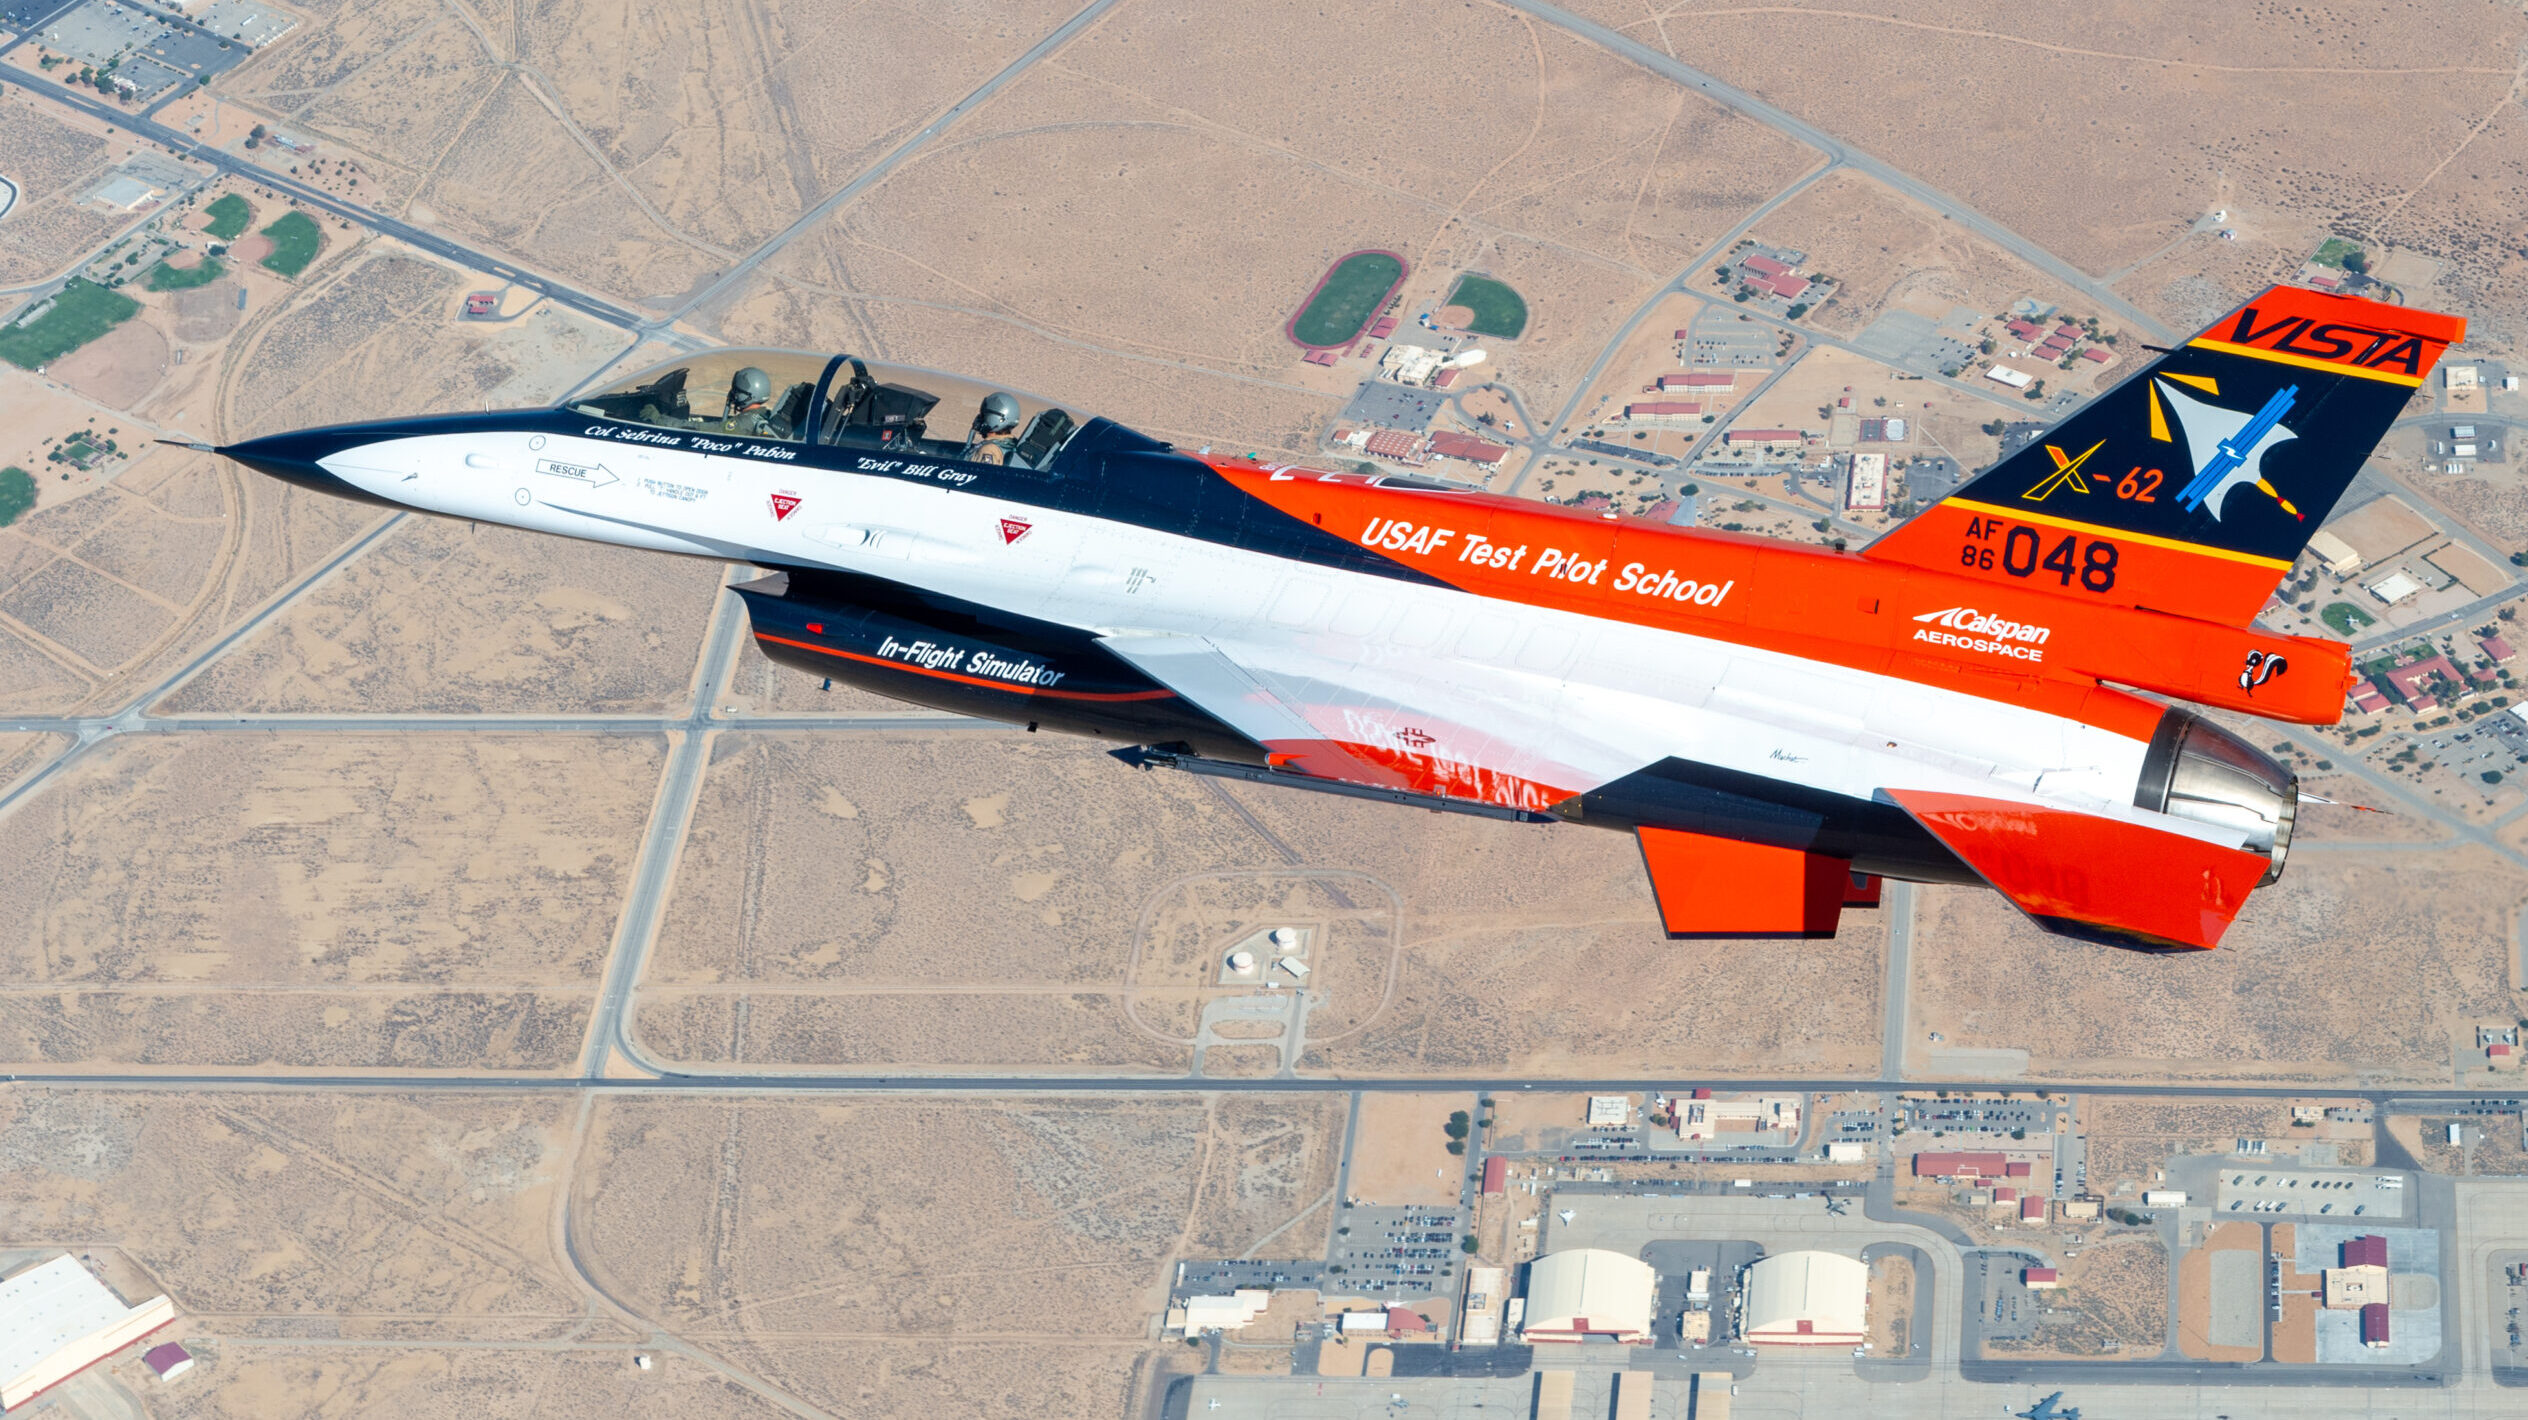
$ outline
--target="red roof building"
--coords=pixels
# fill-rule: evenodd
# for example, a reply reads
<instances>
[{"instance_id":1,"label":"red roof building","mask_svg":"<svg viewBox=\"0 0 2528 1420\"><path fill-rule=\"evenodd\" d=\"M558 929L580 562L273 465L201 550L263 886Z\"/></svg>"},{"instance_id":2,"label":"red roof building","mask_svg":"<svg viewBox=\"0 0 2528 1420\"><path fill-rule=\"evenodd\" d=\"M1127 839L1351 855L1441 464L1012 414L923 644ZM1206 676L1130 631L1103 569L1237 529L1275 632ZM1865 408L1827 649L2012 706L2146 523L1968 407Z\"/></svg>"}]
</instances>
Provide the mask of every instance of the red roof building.
<instances>
[{"instance_id":1,"label":"red roof building","mask_svg":"<svg viewBox=\"0 0 2528 1420\"><path fill-rule=\"evenodd\" d=\"M2054 333L2057 337L2067 340L2076 339L2081 333L2081 328L2067 321L2057 326Z\"/></svg>"},{"instance_id":2,"label":"red roof building","mask_svg":"<svg viewBox=\"0 0 2528 1420\"><path fill-rule=\"evenodd\" d=\"M1736 376L1728 371L1688 371L1680 374L1662 375L1657 386L1663 391L1679 389L1726 389L1734 387Z\"/></svg>"},{"instance_id":3,"label":"red roof building","mask_svg":"<svg viewBox=\"0 0 2528 1420\"><path fill-rule=\"evenodd\" d=\"M2037 348L2037 353L2048 359L2059 359L2070 350L2070 342L2057 337L2049 340Z\"/></svg>"},{"instance_id":4,"label":"red roof building","mask_svg":"<svg viewBox=\"0 0 2528 1420\"><path fill-rule=\"evenodd\" d=\"M1339 349L1310 349L1303 357L1304 362L1322 366L1332 366L1336 364L1342 353Z\"/></svg>"},{"instance_id":5,"label":"red roof building","mask_svg":"<svg viewBox=\"0 0 2528 1420\"><path fill-rule=\"evenodd\" d=\"M1688 416L1699 415L1704 407L1700 403L1680 401L1649 401L1625 405L1623 415L1626 419Z\"/></svg>"},{"instance_id":6,"label":"red roof building","mask_svg":"<svg viewBox=\"0 0 2528 1420\"><path fill-rule=\"evenodd\" d=\"M1420 440L1410 433L1392 430L1381 430L1369 435L1365 445L1366 451L1374 456L1418 464L1422 461Z\"/></svg>"},{"instance_id":7,"label":"red roof building","mask_svg":"<svg viewBox=\"0 0 2528 1420\"><path fill-rule=\"evenodd\" d=\"M2042 333L2040 328L2031 323L2020 321L2012 321L2006 327L2007 332L2016 339L2023 341L2033 341Z\"/></svg>"},{"instance_id":8,"label":"red roof building","mask_svg":"<svg viewBox=\"0 0 2528 1420\"><path fill-rule=\"evenodd\" d=\"M2023 1222L2032 1222L2041 1223L2047 1219L2047 1200L2041 1196L2031 1195L2021 1199L2021 1218Z\"/></svg>"},{"instance_id":9,"label":"red roof building","mask_svg":"<svg viewBox=\"0 0 2528 1420\"><path fill-rule=\"evenodd\" d=\"M176 1342L166 1342L149 1349L143 1356L143 1361L161 1380L172 1381L192 1369L195 1362L186 1349Z\"/></svg>"},{"instance_id":10,"label":"red roof building","mask_svg":"<svg viewBox=\"0 0 2528 1420\"><path fill-rule=\"evenodd\" d=\"M1767 278L1788 275L1792 269L1771 258L1760 255L1746 257L1740 264L1746 270Z\"/></svg>"},{"instance_id":11,"label":"red roof building","mask_svg":"<svg viewBox=\"0 0 2528 1420\"><path fill-rule=\"evenodd\" d=\"M2082 359L2102 364L2110 362L2114 357L2112 353L2102 347L2091 346L2080 351Z\"/></svg>"},{"instance_id":12,"label":"red roof building","mask_svg":"<svg viewBox=\"0 0 2528 1420\"><path fill-rule=\"evenodd\" d=\"M1385 316L1374 322L1367 333L1371 339L1385 338L1393 334L1398 325L1397 317Z\"/></svg>"},{"instance_id":13,"label":"red roof building","mask_svg":"<svg viewBox=\"0 0 2528 1420\"><path fill-rule=\"evenodd\" d=\"M2399 696L2417 711L2433 708L2438 704L2436 693L2425 688L2435 677L2444 679L2454 686L2464 687L2479 679L2462 672L2443 655L2436 654L2421 661L2389 670L2382 677ZM2493 678L2488 675L2479 678L2489 683Z\"/></svg>"},{"instance_id":14,"label":"red roof building","mask_svg":"<svg viewBox=\"0 0 2528 1420\"><path fill-rule=\"evenodd\" d=\"M1506 1157L1498 1154L1486 1157L1482 1178L1481 1191L1485 1196L1500 1196L1506 1193Z\"/></svg>"},{"instance_id":15,"label":"red roof building","mask_svg":"<svg viewBox=\"0 0 2528 1420\"><path fill-rule=\"evenodd\" d=\"M1434 379L1433 389L1447 389L1453 387L1463 370L1457 367L1450 367L1440 371Z\"/></svg>"},{"instance_id":16,"label":"red roof building","mask_svg":"<svg viewBox=\"0 0 2528 1420\"><path fill-rule=\"evenodd\" d=\"M2002 1186L1994 1189L1993 1194L1993 1201L1997 1204L2008 1204L2017 1202L2020 1194L2016 1188L2008 1186Z\"/></svg>"},{"instance_id":17,"label":"red roof building","mask_svg":"<svg viewBox=\"0 0 2528 1420\"><path fill-rule=\"evenodd\" d=\"M2388 708L2390 701L2373 685L2365 681L2353 687L2349 695L2351 706L2357 712L2367 714L2378 713Z\"/></svg>"},{"instance_id":18,"label":"red roof building","mask_svg":"<svg viewBox=\"0 0 2528 1420\"><path fill-rule=\"evenodd\" d=\"M2023 1270L2022 1277L2023 1285L2033 1290L2055 1289L2060 1287L2058 1269L2046 1267L2028 1267Z\"/></svg>"},{"instance_id":19,"label":"red roof building","mask_svg":"<svg viewBox=\"0 0 2528 1420\"><path fill-rule=\"evenodd\" d=\"M1498 464L1509 451L1507 447L1460 433L1441 431L1430 435L1431 450L1436 456L1459 459L1488 466Z\"/></svg>"},{"instance_id":20,"label":"red roof building","mask_svg":"<svg viewBox=\"0 0 2528 1420\"><path fill-rule=\"evenodd\" d=\"M1769 284L1771 290L1778 296L1787 300L1797 300L1812 283L1808 278L1787 275L1775 277Z\"/></svg>"},{"instance_id":21,"label":"red roof building","mask_svg":"<svg viewBox=\"0 0 2528 1420\"><path fill-rule=\"evenodd\" d=\"M2367 1347L2384 1348L2390 1344L2389 1307L2383 1303L2370 1303L2360 1308L2360 1327L2362 1343Z\"/></svg>"},{"instance_id":22,"label":"red roof building","mask_svg":"<svg viewBox=\"0 0 2528 1420\"><path fill-rule=\"evenodd\" d=\"M2326 290L2335 290L2340 284L2338 278L2328 275L2320 274L2310 277L2310 284L2315 287Z\"/></svg>"},{"instance_id":23,"label":"red roof building","mask_svg":"<svg viewBox=\"0 0 2528 1420\"><path fill-rule=\"evenodd\" d=\"M1690 330L1684 329L1679 329L1674 332L1674 339L1681 341L1690 339Z\"/></svg>"},{"instance_id":24,"label":"red roof building","mask_svg":"<svg viewBox=\"0 0 2528 1420\"><path fill-rule=\"evenodd\" d=\"M2387 1241L2382 1235L2365 1235L2347 1240L2341 1246L2341 1266L2347 1268L2370 1266L2386 1269L2388 1265Z\"/></svg>"},{"instance_id":25,"label":"red roof building","mask_svg":"<svg viewBox=\"0 0 2528 1420\"><path fill-rule=\"evenodd\" d=\"M1387 1313L1387 1331L1392 1335L1416 1334L1426 1332L1430 1329L1428 1321L1419 1313L1402 1306L1389 1306Z\"/></svg>"},{"instance_id":26,"label":"red roof building","mask_svg":"<svg viewBox=\"0 0 2528 1420\"><path fill-rule=\"evenodd\" d=\"M2483 654L2498 664L2509 664L2515 657L2515 652L2505 639L2498 636L2492 636L2479 639L2479 647Z\"/></svg>"},{"instance_id":27,"label":"red roof building","mask_svg":"<svg viewBox=\"0 0 2528 1420\"><path fill-rule=\"evenodd\" d=\"M2500 1059L2508 1058L2514 1054L2514 1048L2507 1042L2494 1042L2486 1047L2488 1058Z\"/></svg>"},{"instance_id":28,"label":"red roof building","mask_svg":"<svg viewBox=\"0 0 2528 1420\"><path fill-rule=\"evenodd\" d=\"M2006 1163L2004 1176L2011 1178L2026 1178L2032 1175L2033 1170L2031 1161L2014 1160Z\"/></svg>"},{"instance_id":29,"label":"red roof building","mask_svg":"<svg viewBox=\"0 0 2528 1420\"><path fill-rule=\"evenodd\" d=\"M2007 1160L1998 1151L1954 1151L1950 1152L1923 1152L1913 1155L1913 1173L1916 1178L1995 1178L2005 1176Z\"/></svg>"}]
</instances>

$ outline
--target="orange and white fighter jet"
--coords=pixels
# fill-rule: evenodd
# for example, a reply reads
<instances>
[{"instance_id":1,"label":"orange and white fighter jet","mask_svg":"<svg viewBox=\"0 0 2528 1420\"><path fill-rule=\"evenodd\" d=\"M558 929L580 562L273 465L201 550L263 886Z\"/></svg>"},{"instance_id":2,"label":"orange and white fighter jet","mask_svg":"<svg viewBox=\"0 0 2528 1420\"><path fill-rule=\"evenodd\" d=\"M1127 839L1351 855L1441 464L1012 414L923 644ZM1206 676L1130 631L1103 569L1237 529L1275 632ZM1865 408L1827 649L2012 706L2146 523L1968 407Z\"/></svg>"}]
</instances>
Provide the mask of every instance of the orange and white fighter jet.
<instances>
[{"instance_id":1,"label":"orange and white fighter jet","mask_svg":"<svg viewBox=\"0 0 2528 1420\"><path fill-rule=\"evenodd\" d=\"M1867 549L1844 551L1538 505L1431 482L1187 453L1110 421L943 375L774 351L719 351L674 362L552 409L393 420L263 437L219 451L267 474L351 498L774 569L741 587L759 647L774 660L912 702L1108 739L1128 761L1495 817L1601 826L1636 834L1667 929L1676 936L1830 935L1844 907L1877 901L1879 879L1988 884L2049 931L2145 949L2212 947L2255 888L2282 871L2299 796L2290 770L2173 700L2306 725L2337 720L2350 674L2345 645L2257 629L2253 618L2462 325L2455 317L2276 287L2170 351Z\"/></svg>"}]
</instances>

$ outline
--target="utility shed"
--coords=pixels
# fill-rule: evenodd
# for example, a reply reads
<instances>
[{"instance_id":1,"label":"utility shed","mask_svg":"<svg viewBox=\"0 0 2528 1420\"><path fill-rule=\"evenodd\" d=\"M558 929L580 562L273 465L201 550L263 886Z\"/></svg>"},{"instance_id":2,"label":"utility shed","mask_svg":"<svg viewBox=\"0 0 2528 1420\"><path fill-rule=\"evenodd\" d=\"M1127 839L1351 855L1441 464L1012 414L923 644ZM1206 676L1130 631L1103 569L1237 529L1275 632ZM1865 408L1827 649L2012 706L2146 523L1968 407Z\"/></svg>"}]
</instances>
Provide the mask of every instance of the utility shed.
<instances>
[{"instance_id":1,"label":"utility shed","mask_svg":"<svg viewBox=\"0 0 2528 1420\"><path fill-rule=\"evenodd\" d=\"M64 1254L0 1281L0 1408L15 1410L40 1392L175 1319L173 1303L163 1295L129 1308L72 1256Z\"/></svg>"}]
</instances>

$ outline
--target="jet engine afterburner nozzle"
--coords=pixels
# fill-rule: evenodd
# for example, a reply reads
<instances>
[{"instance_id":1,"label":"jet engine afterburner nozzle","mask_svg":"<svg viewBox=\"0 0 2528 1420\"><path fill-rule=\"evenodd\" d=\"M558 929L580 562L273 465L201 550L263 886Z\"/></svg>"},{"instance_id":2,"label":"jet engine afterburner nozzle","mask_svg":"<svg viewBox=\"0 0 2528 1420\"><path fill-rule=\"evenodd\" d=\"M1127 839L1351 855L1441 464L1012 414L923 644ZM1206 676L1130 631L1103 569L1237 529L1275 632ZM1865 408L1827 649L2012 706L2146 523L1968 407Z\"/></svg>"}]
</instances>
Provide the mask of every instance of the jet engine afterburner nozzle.
<instances>
[{"instance_id":1,"label":"jet engine afterburner nozzle","mask_svg":"<svg viewBox=\"0 0 2528 1420\"><path fill-rule=\"evenodd\" d=\"M2158 725L2145 757L2134 801L2137 807L2239 831L2247 836L2242 848L2269 858L2269 867L2258 886L2273 883L2283 871L2299 799L2295 773L2223 728L2183 709L2169 708Z\"/></svg>"}]
</instances>

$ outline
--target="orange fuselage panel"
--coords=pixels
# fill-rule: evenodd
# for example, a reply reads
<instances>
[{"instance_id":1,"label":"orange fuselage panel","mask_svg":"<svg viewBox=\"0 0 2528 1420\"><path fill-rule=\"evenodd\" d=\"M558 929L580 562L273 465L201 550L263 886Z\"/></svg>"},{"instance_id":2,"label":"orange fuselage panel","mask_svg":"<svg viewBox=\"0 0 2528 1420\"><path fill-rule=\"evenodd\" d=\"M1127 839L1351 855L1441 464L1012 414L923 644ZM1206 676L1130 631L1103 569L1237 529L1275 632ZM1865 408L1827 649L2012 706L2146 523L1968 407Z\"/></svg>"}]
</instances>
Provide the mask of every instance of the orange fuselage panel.
<instances>
[{"instance_id":1,"label":"orange fuselage panel","mask_svg":"<svg viewBox=\"0 0 2528 1420\"><path fill-rule=\"evenodd\" d=\"M2100 684L2122 685L2287 722L2328 725L2341 716L2350 652L2342 643L2234 627L2117 603L2112 596L2120 559L2153 552L2124 542L2097 552L2095 539L2044 540L2025 533L2005 547L2003 526L1958 528L1960 559L2007 561L2007 576L1947 574L1804 544L1569 511L1493 495L1379 487L1368 476L1214 460L1211 466L1261 500L1470 593L1663 629L1948 688L2065 716L2137 738L2148 738L2160 707Z\"/></svg>"}]
</instances>

